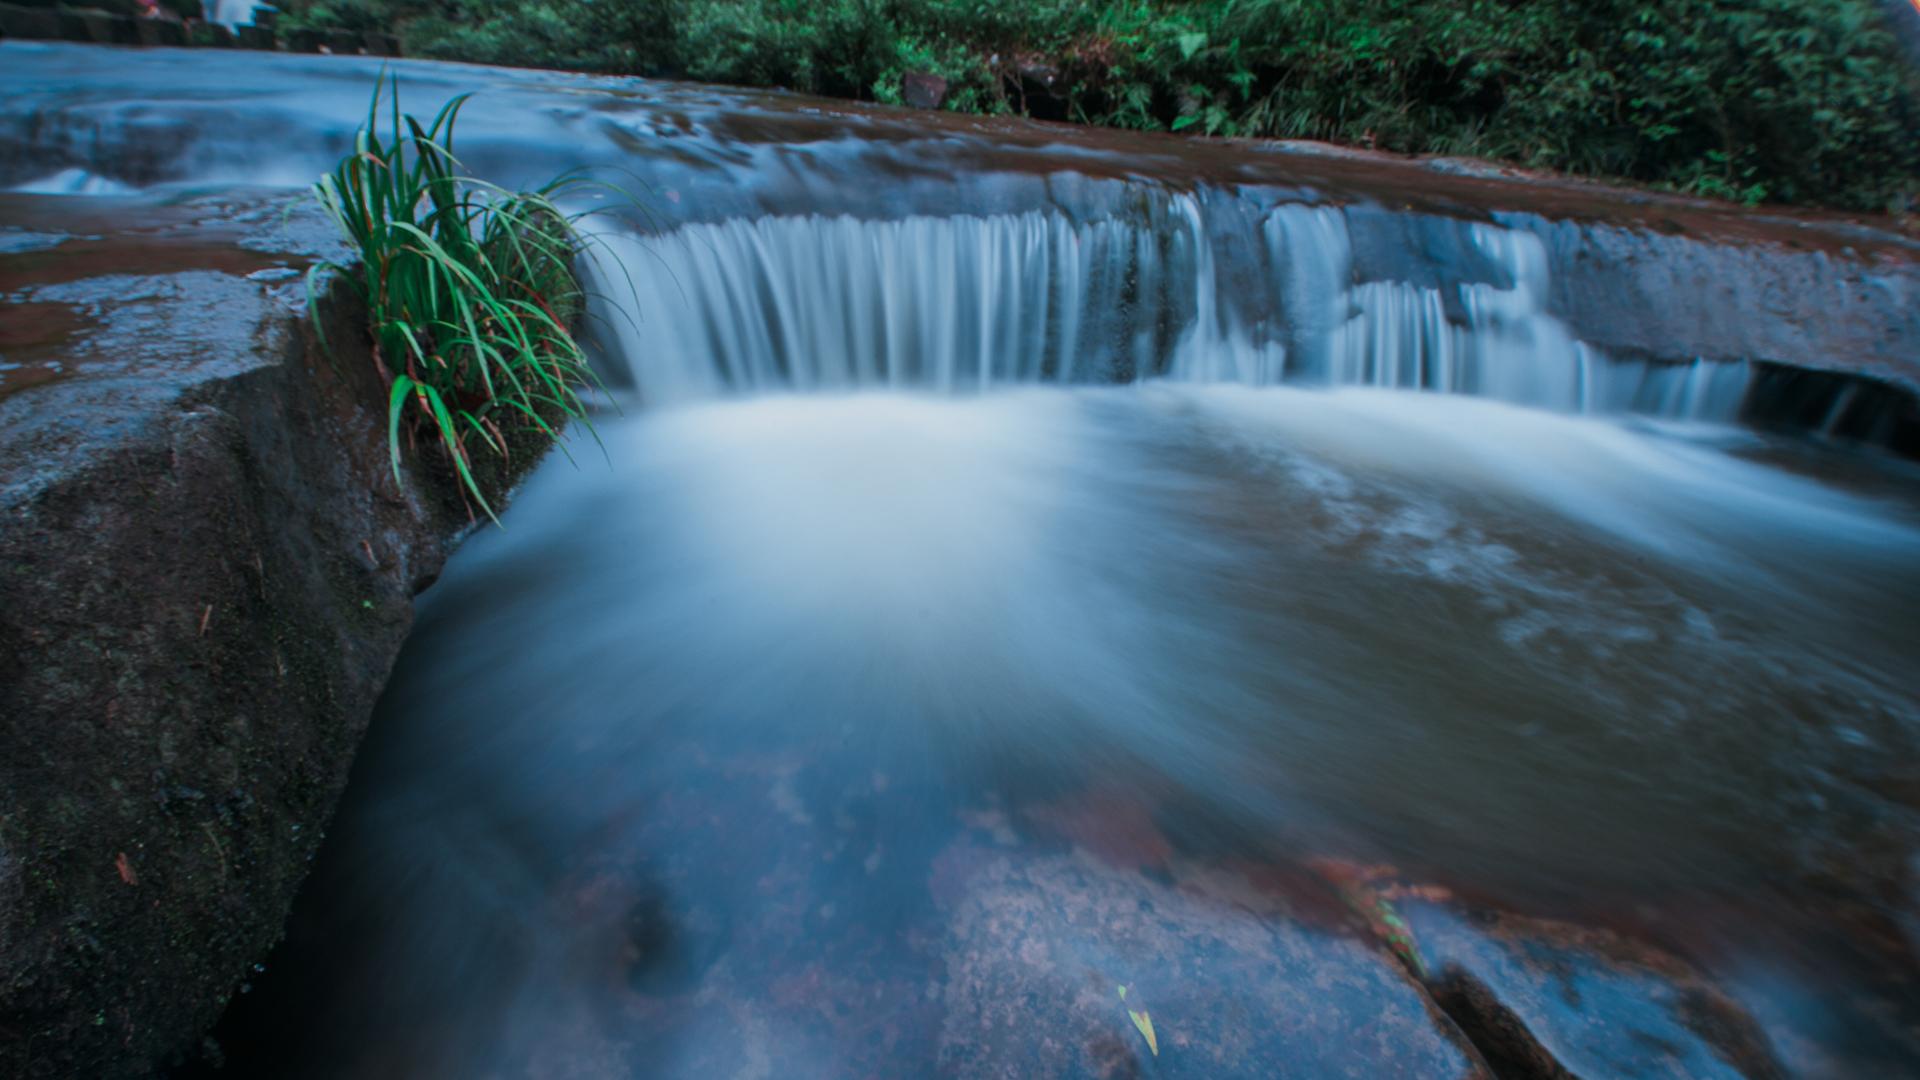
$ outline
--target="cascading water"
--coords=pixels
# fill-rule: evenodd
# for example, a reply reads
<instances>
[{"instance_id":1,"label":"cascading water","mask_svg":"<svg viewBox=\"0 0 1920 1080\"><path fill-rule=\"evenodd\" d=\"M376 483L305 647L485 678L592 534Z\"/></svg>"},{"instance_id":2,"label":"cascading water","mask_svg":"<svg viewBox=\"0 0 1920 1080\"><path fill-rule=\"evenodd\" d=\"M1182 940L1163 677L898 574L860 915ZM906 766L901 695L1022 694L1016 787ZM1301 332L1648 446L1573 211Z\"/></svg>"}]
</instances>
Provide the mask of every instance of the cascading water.
<instances>
[{"instance_id":1,"label":"cascading water","mask_svg":"<svg viewBox=\"0 0 1920 1080\"><path fill-rule=\"evenodd\" d=\"M1563 411L1727 421L1737 418L1750 381L1747 364L1698 361L1688 364L1618 361L1579 341L1546 308L1548 266L1542 242L1529 232L1475 223L1470 240L1499 280L1456 282L1445 288L1392 280L1356 281L1345 214L1341 207L1279 204L1257 224L1263 277L1250 291L1225 286L1201 199L1177 194L1155 219L1076 222L1058 213L865 220L853 217L783 216L688 225L653 236L614 232L599 238L620 269L599 268L596 284L618 356L640 358L615 376L651 401L695 400L725 392L889 386L949 391L1038 382L1100 382L1162 377L1183 382L1307 383L1464 393Z\"/></svg>"},{"instance_id":2,"label":"cascading water","mask_svg":"<svg viewBox=\"0 0 1920 1080\"><path fill-rule=\"evenodd\" d=\"M1661 282L1621 268L1646 252L1680 260L1686 242L1474 208L1487 189L1436 174L1374 183L1363 165L1305 184L1316 159L1047 129L976 127L695 88L404 63L410 91L486 89L464 119L476 170L518 184L578 164L635 167L677 216L659 231L602 224L594 325L623 413L595 417L600 449L542 465L497 530L481 530L428 592L284 948L220 1032L235 1076L1476 1076L1489 1027L1585 1076L1920 1074L1914 954L1920 951L1920 675L1911 663L1920 579L1920 498L1902 463L1720 424L1647 424L1625 414L1727 421L1750 395L1747 364L1641 357L1819 356L1808 341L1846 340L1870 360L1898 319L1848 339L1843 323L1899 306L1896 275L1833 291L1807 339L1716 324L1685 349L1570 310L1568 284ZM242 55L217 68L156 49L47 93L0 98L0 145L35 148L7 182L118 196L150 182L282 184L323 170L362 114L377 62ZM1493 919L1464 956L1414 927L1419 906ZM79 66L67 55L0 44L53 88ZM1500 1015L1442 1012L1465 977L1484 981ZM1568 249L1601 236L1613 277L1588 278ZM1696 288L1701 318L1772 302ZM1848 428L1850 386L1802 426ZM1409 208L1426 186L1448 187L1453 203Z\"/></svg>"},{"instance_id":3,"label":"cascading water","mask_svg":"<svg viewBox=\"0 0 1920 1080\"><path fill-rule=\"evenodd\" d=\"M623 374L651 401L707 397L726 390L843 389L859 386L910 386L947 391L1043 381L1099 380L1153 355L1152 336L1161 314L1151 285L1152 235L1112 222L1077 226L1058 216L1033 213L1001 218L923 218L870 222L851 218L781 217L687 226L661 236L608 235L600 239L621 267L599 270L597 291L617 305L599 319L618 336L616 355L633 359Z\"/></svg>"},{"instance_id":4,"label":"cascading water","mask_svg":"<svg viewBox=\"0 0 1920 1080\"><path fill-rule=\"evenodd\" d=\"M1920 760L1920 688L1898 645L1917 629L1901 593L1920 586L1920 504L1876 501L1872 467L1837 488L1751 459L1804 453L1725 426L1628 424L1608 413L1730 419L1746 391L1742 365L1619 363L1580 343L1547 309L1546 257L1533 232L1462 223L1453 274L1359 279L1367 254L1341 207L1278 203L1246 225L1179 194L1135 217L767 215L600 237L597 320L607 361L641 403L599 431L611 467L545 467L517 501L506 532L478 537L430 594L272 995L238 1007L228 1030L251 1066L309 1074L1084 1075L1132 1052L1103 1042L1113 985L1131 984L1179 1043L1159 1058L1163 1075L1473 1075L1464 1057L1368 958L1352 969L1306 915L1362 872L1604 925L1624 909L1716 972L1726 992L1790 1037L1795 1072L1899 1071L1920 1063L1920 1048L1819 986L1882 1003L1886 961L1809 911L1814 879L1837 857L1880 883L1896 873L1864 838L1920 819L1879 783L1880 762ZM1641 976L1562 956L1573 1026L1603 1032L1609 1075L1711 1075L1719 1048Z\"/></svg>"},{"instance_id":5,"label":"cascading water","mask_svg":"<svg viewBox=\"0 0 1920 1080\"><path fill-rule=\"evenodd\" d=\"M215 0L213 6L212 21L231 27L235 27L254 24L257 13L262 8L268 6L259 0Z\"/></svg>"}]
</instances>

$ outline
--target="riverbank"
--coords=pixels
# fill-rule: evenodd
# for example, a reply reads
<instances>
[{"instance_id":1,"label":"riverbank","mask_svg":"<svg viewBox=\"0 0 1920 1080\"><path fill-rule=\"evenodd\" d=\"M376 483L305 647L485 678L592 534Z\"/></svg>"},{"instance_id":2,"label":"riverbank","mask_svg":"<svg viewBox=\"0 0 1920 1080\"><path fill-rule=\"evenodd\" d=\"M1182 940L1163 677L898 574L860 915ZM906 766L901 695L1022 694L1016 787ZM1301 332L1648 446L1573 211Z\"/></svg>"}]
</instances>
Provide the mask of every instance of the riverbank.
<instances>
[{"instance_id":1,"label":"riverbank","mask_svg":"<svg viewBox=\"0 0 1920 1080\"><path fill-rule=\"evenodd\" d=\"M391 31L413 56L788 89L849 99L1212 136L1324 140L1358 148L1478 157L1737 200L1911 213L1920 190L1920 153L1909 133L1920 129L1920 15L1903 0L1831 0L1730 5L1703 0L1542 0L1522 5L1441 0L1262 0L1088 4L1063 0L829 0L804 5L761 0L641 0L612 8L582 0L420 2L416 0L289 0L285 24L333 32Z\"/></svg>"},{"instance_id":2,"label":"riverbank","mask_svg":"<svg viewBox=\"0 0 1920 1080\"><path fill-rule=\"evenodd\" d=\"M0 379L0 815L0 1073L11 1076L136 1077L192 1049L281 932L413 614L412 597L435 579L449 551L474 526L443 463L409 464L396 487L385 446L384 393L365 350L364 312L331 285L320 308L337 356L326 359L305 319L303 268L335 252L327 224L308 212L283 221L287 195L233 193L171 200L0 195L0 315L7 325ZM538 459L537 449L482 477L497 496Z\"/></svg>"}]
</instances>

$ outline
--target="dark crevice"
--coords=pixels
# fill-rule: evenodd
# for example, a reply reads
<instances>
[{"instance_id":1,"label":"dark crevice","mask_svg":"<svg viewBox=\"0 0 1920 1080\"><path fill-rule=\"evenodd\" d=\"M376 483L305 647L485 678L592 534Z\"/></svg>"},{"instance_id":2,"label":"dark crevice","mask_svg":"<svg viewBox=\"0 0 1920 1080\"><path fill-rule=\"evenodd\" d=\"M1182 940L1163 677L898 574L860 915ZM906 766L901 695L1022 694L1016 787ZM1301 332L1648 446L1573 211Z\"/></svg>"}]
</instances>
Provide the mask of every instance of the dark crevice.
<instances>
[{"instance_id":1,"label":"dark crevice","mask_svg":"<svg viewBox=\"0 0 1920 1080\"><path fill-rule=\"evenodd\" d=\"M1450 969L1422 984L1437 1007L1453 1022L1499 1080L1575 1080L1574 1076L1537 1040L1525 1023L1480 981L1456 969Z\"/></svg>"},{"instance_id":2,"label":"dark crevice","mask_svg":"<svg viewBox=\"0 0 1920 1080\"><path fill-rule=\"evenodd\" d=\"M1454 966L1424 977L1400 960L1440 1012L1450 1020L1497 1080L1580 1080L1541 1043L1521 1017L1499 999L1498 995L1482 981ZM1680 1005L1685 1024L1711 1046L1719 1057L1752 1080L1779 1080L1788 1074L1771 1051L1765 1034L1747 1013L1710 990L1687 993Z\"/></svg>"}]
</instances>

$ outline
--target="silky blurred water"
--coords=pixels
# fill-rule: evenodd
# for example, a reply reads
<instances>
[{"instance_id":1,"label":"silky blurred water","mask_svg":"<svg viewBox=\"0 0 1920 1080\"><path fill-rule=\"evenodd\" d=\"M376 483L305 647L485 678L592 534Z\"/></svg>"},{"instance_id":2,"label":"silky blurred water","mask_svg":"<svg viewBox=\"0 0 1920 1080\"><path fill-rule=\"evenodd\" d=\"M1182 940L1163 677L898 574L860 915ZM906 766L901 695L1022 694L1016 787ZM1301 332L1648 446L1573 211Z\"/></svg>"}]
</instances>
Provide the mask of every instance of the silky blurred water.
<instances>
[{"instance_id":1,"label":"silky blurred water","mask_svg":"<svg viewBox=\"0 0 1920 1080\"><path fill-rule=\"evenodd\" d=\"M419 615L287 940L216 1033L235 1076L917 1076L1043 1074L1042 1061L1106 1061L1108 1075L1376 1075L1460 1061L1397 959L1343 905L1334 879L1358 866L1481 909L1552 917L1683 956L1762 1023L1783 1061L1849 1061L1852 1075L1920 1075L1920 479L1910 462L1734 429L1762 419L1752 364L1692 357L1697 345L1609 354L1579 338L1548 272L1568 265L1562 224L1327 159L691 86L378 59L4 44L10 93L0 98L0 184L50 197L300 189L346 153L381 73L403 74L407 109L479 92L462 121L461 158L478 176L536 185L570 168L644 193L595 220L587 261L603 370L626 405L533 475L499 530L481 530L419 602ZM1863 381L1792 403L1817 435L1886 436ZM1714 356L1766 355L1727 324L1757 308L1691 279ZM1142 987L1176 1053L1144 1059L1109 995L1116 981ZM1592 1022L1611 1034L1638 1008L1683 1035L1690 1017L1608 996ZM1175 1040L1276 1035L1240 1056ZM1040 1021L1096 998L1111 1025ZM1035 1027L993 1045L981 1018L1011 1014ZM1650 227L1604 199L1577 210ZM1333 1003L1310 1024L1274 1005Z\"/></svg>"},{"instance_id":2,"label":"silky blurred water","mask_svg":"<svg viewBox=\"0 0 1920 1080\"><path fill-rule=\"evenodd\" d=\"M1524 911L1631 920L1717 969L1799 995L1839 987L1905 1009L1831 915L1836 902L1910 905L1920 673L1911 662L1920 582L1920 514L1907 467L1715 428L1633 425L1424 393L1152 384L937 397L885 392L734 399L602 420L601 438L541 467L499 529L478 533L427 595L292 936L236 1030L276 1072L316 1075L701 1075L754 998L827 971L853 985L928 978L941 929L934 864L959 830L985 828L1010 850L1102 842L1215 863L1374 862ZM790 1036L782 1075L841 1075L837 1043ZM858 1002L913 1033L923 1002ZM898 1074L928 1066L903 1049Z\"/></svg>"}]
</instances>

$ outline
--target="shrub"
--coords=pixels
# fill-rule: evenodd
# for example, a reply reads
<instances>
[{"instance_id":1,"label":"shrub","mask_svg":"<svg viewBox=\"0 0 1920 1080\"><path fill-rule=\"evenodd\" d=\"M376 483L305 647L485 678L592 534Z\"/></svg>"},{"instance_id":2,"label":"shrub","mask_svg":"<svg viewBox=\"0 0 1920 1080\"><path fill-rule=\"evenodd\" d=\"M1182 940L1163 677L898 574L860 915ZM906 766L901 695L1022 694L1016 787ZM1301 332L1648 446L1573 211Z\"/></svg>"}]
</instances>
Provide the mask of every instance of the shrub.
<instances>
[{"instance_id":1,"label":"shrub","mask_svg":"<svg viewBox=\"0 0 1920 1080\"><path fill-rule=\"evenodd\" d=\"M949 80L949 109L1021 113L1114 126L1220 135L1324 139L1402 151L1471 154L1733 198L1905 210L1920 188L1920 76L1889 28L1894 17L1920 38L1920 14L1880 0L1110 0L532 0L287 0L295 11L347 4L380 6L388 25L401 25L408 52L446 58L688 78L892 101L906 72L927 71Z\"/></svg>"},{"instance_id":2,"label":"shrub","mask_svg":"<svg viewBox=\"0 0 1920 1080\"><path fill-rule=\"evenodd\" d=\"M307 0L299 3L275 5L281 12L275 25L282 32L304 30L365 32L383 30L389 22L389 14L382 0Z\"/></svg>"},{"instance_id":3,"label":"shrub","mask_svg":"<svg viewBox=\"0 0 1920 1080\"><path fill-rule=\"evenodd\" d=\"M399 110L397 81L390 97L390 136L382 133L379 88L351 153L315 185L316 197L353 246L360 260L357 267L324 266L354 281L368 308L374 362L388 386L388 439L395 479L399 478L402 435L425 428L448 454L467 492L493 517L470 465L474 444L503 456L508 453L506 427L531 425L555 439L551 419L587 419L579 388L594 382L587 360L571 329L581 310L581 291L571 265L581 242L572 217L554 201L582 179L569 174L533 191L509 192L462 174L453 153L454 130L465 95L448 102L427 126Z\"/></svg>"},{"instance_id":4,"label":"shrub","mask_svg":"<svg viewBox=\"0 0 1920 1080\"><path fill-rule=\"evenodd\" d=\"M503 65L545 67L601 73L661 75L677 71L676 44L671 35L671 9L678 0L537 0L528 4L507 0L460 0L423 11L401 26L409 55Z\"/></svg>"}]
</instances>

